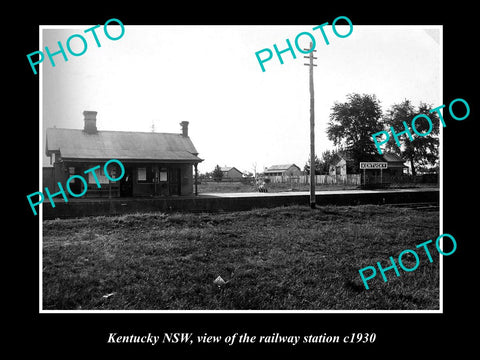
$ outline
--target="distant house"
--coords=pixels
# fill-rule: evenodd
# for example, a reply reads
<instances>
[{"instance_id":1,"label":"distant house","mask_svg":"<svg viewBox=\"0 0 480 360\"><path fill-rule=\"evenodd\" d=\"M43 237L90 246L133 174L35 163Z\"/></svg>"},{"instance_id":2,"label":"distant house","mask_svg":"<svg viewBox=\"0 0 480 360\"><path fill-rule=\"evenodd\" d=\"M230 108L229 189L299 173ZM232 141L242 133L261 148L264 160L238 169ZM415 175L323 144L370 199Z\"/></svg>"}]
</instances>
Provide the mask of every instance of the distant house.
<instances>
[{"instance_id":1,"label":"distant house","mask_svg":"<svg viewBox=\"0 0 480 360\"><path fill-rule=\"evenodd\" d=\"M338 151L334 156L330 165L329 171L329 175L345 175L353 173L354 166L355 164L353 159L348 151Z\"/></svg>"},{"instance_id":2,"label":"distant house","mask_svg":"<svg viewBox=\"0 0 480 360\"><path fill-rule=\"evenodd\" d=\"M223 174L223 178L226 179L242 179L243 175L243 173L234 167L226 167L226 166L220 168Z\"/></svg>"},{"instance_id":3,"label":"distant house","mask_svg":"<svg viewBox=\"0 0 480 360\"><path fill-rule=\"evenodd\" d=\"M301 170L297 165L293 164L285 164L283 165L273 165L266 169L265 168L264 175L267 176L298 176L302 174Z\"/></svg>"},{"instance_id":4,"label":"distant house","mask_svg":"<svg viewBox=\"0 0 480 360\"><path fill-rule=\"evenodd\" d=\"M359 164L356 164L354 159L348 151L339 151L334 155L329 171L329 175L345 175L354 173L354 169L358 169ZM405 160L404 160L399 156L393 153L385 153L382 155L374 155L366 157L365 162L387 162L388 168L383 170L385 175L398 176L402 175L404 173L404 169L409 167L404 165ZM368 170L371 172L379 172L379 170Z\"/></svg>"},{"instance_id":5,"label":"distant house","mask_svg":"<svg viewBox=\"0 0 480 360\"><path fill-rule=\"evenodd\" d=\"M84 111L84 129L76 129L47 128L46 133L45 152L53 164L53 170L44 173L44 183L56 185L59 181L64 189L66 181L73 175L79 175L85 178L85 183L77 177L69 184L75 194L84 192L84 183L88 184L85 196L99 197L103 196L122 197L132 196L177 195L193 195L193 177L197 175L197 164L203 160L198 157L198 153L188 135L188 122L184 121L180 124L182 128L182 133L133 132L97 130L96 111ZM98 189L95 177L91 171L87 175L84 171L98 165L102 166L111 159L118 159L124 167L125 173L121 180L117 182L112 182L100 171L95 172L100 184L109 184ZM117 175L121 169L116 169Z\"/></svg>"}]
</instances>

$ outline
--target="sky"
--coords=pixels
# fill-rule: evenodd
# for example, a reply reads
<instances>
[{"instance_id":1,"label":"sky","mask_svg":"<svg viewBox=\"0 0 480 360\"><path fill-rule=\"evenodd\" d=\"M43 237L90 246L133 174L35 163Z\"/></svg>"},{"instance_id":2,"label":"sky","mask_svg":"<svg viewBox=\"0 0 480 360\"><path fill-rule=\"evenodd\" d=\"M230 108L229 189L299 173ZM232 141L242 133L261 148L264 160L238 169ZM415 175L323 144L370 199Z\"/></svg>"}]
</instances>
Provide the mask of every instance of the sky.
<instances>
[{"instance_id":1,"label":"sky","mask_svg":"<svg viewBox=\"0 0 480 360\"><path fill-rule=\"evenodd\" d=\"M56 51L60 40L64 46L71 34L83 34L88 43L84 54L76 57L67 52L67 63L60 54L54 57L56 66L52 67L47 58L40 66L41 151L44 155L45 128L49 127L83 129L83 110L97 111L97 129L102 130L135 131L154 132L181 133L180 121L189 121L189 135L203 161L198 168L201 173L212 171L215 165L235 167L241 171L261 171L270 165L296 163L302 170L309 157L310 105L308 61L294 46L296 59L288 52L282 54L284 65L280 63L274 52L273 43L281 50L287 47L286 38L294 45L296 34L310 32L316 38L314 78L315 102L315 148L318 155L334 146L325 134L332 106L337 102L345 102L349 93L375 94L385 112L392 105L409 98L416 107L422 101L435 107L442 104L442 26L354 26L351 35L344 38L335 36L330 25L324 28L330 45L325 44L320 31L311 29L318 25L192 26L130 26L126 23L124 35L116 41L109 40L104 34L103 25L96 30L101 47L97 47L92 35L82 32L94 25L74 26L41 26L40 46ZM254 52L270 48L274 54L272 59L264 64L266 71L262 72ZM73 52L81 52L83 45L77 37L70 42ZM338 21L336 28L339 34L348 34L349 27ZM119 26L108 25L112 37L120 36ZM300 36L300 47L309 48L309 36ZM49 159L43 155L43 166L49 166Z\"/></svg>"}]
</instances>

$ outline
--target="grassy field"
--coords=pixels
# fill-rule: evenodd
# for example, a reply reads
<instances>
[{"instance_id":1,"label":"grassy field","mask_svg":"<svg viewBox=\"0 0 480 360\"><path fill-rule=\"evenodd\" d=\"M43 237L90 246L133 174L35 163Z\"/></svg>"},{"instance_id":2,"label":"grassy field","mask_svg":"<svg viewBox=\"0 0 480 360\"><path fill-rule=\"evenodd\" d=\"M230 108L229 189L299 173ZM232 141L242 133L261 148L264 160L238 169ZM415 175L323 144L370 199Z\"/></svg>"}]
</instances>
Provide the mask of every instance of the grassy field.
<instances>
[{"instance_id":1,"label":"grassy field","mask_svg":"<svg viewBox=\"0 0 480 360\"><path fill-rule=\"evenodd\" d=\"M358 272L360 268L380 262L386 267L389 255L395 258L405 249L415 249L415 245L438 236L439 212L423 212L385 206L366 205L341 207L329 206L313 210L298 206L219 214L172 214L154 213L104 217L43 221L43 309L118 309L165 310L230 309L317 310L340 309L439 309L439 258L435 248L431 248L434 263L428 262L426 255L419 250L420 266L409 274L399 268L401 276L397 278L393 270L387 272L388 282L383 282L380 274L369 282L370 290L365 289ZM413 257L402 257L405 266L414 267ZM219 275L228 283L219 287L213 283Z\"/></svg>"}]
</instances>

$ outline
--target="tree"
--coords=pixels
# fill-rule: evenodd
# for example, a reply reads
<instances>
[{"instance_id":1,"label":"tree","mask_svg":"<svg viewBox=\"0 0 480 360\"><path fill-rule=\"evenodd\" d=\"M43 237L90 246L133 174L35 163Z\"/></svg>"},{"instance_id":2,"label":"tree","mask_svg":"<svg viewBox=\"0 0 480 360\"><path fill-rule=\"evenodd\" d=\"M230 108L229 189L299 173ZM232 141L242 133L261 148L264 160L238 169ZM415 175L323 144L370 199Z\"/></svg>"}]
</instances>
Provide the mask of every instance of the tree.
<instances>
[{"instance_id":1,"label":"tree","mask_svg":"<svg viewBox=\"0 0 480 360\"><path fill-rule=\"evenodd\" d=\"M388 110L383 120L385 130L390 131L392 126L397 134L405 130L404 121L409 127L409 129L412 134L413 141L412 142L407 134L403 134L398 137L401 147L398 146L393 136L386 145L385 150L395 153L399 155L410 162L412 175L416 175L417 166L425 167L430 165L435 166L438 159L438 151L439 141L438 137L440 120L436 112L430 113L431 106L421 102L416 110L409 99L402 102L391 106L390 110ZM411 127L411 122L413 118L421 113L431 118L432 130L427 136L417 136ZM415 122L415 128L420 133L427 133L430 127L430 122L426 119L420 116Z\"/></svg>"},{"instance_id":2,"label":"tree","mask_svg":"<svg viewBox=\"0 0 480 360\"><path fill-rule=\"evenodd\" d=\"M252 163L253 176L256 180L257 176L257 162L253 162L255 163Z\"/></svg>"},{"instance_id":3,"label":"tree","mask_svg":"<svg viewBox=\"0 0 480 360\"><path fill-rule=\"evenodd\" d=\"M223 176L223 173L219 165L216 165L216 166L213 171L212 174L213 179L218 182L222 180Z\"/></svg>"},{"instance_id":4,"label":"tree","mask_svg":"<svg viewBox=\"0 0 480 360\"><path fill-rule=\"evenodd\" d=\"M329 174L330 169L330 165L332 165L334 159L337 152L335 150L329 151L331 150L327 150L322 153L321 158L321 168L322 174Z\"/></svg>"},{"instance_id":5,"label":"tree","mask_svg":"<svg viewBox=\"0 0 480 360\"><path fill-rule=\"evenodd\" d=\"M321 174L321 165L320 160L316 154L315 157L314 161L315 165L315 175L317 175ZM304 172L309 175L310 173L310 159L308 159L304 166Z\"/></svg>"},{"instance_id":6,"label":"tree","mask_svg":"<svg viewBox=\"0 0 480 360\"><path fill-rule=\"evenodd\" d=\"M370 157L374 155L376 151L371 135L372 134L383 130L382 117L382 112L379 100L373 95L364 94L362 95L354 93L347 95L347 102L343 103L335 103L331 110L330 119L327 128L327 136L336 146L340 146L349 151L357 168L360 161L368 161Z\"/></svg>"},{"instance_id":7,"label":"tree","mask_svg":"<svg viewBox=\"0 0 480 360\"><path fill-rule=\"evenodd\" d=\"M333 159L336 153L336 151L332 150L333 151L327 150L323 152L322 152L321 156L319 159L316 155L315 158L315 174L318 175L323 174L327 174L329 173L329 169ZM310 162L308 159L304 167L304 170L306 174L310 174Z\"/></svg>"}]
</instances>

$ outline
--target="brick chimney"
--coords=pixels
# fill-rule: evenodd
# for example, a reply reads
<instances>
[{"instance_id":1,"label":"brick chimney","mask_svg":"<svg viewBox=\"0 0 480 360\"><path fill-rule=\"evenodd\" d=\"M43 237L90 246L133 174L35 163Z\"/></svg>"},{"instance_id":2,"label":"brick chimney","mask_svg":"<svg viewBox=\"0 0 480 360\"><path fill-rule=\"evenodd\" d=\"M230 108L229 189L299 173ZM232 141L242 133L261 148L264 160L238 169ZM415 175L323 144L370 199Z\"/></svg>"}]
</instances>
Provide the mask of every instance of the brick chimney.
<instances>
[{"instance_id":1,"label":"brick chimney","mask_svg":"<svg viewBox=\"0 0 480 360\"><path fill-rule=\"evenodd\" d=\"M83 112L84 118L84 132L88 134L95 134L97 133L96 118L97 112L95 111L85 111Z\"/></svg>"},{"instance_id":2,"label":"brick chimney","mask_svg":"<svg viewBox=\"0 0 480 360\"><path fill-rule=\"evenodd\" d=\"M180 124L182 128L182 136L187 137L188 137L188 126L189 122L187 121L182 121Z\"/></svg>"}]
</instances>

